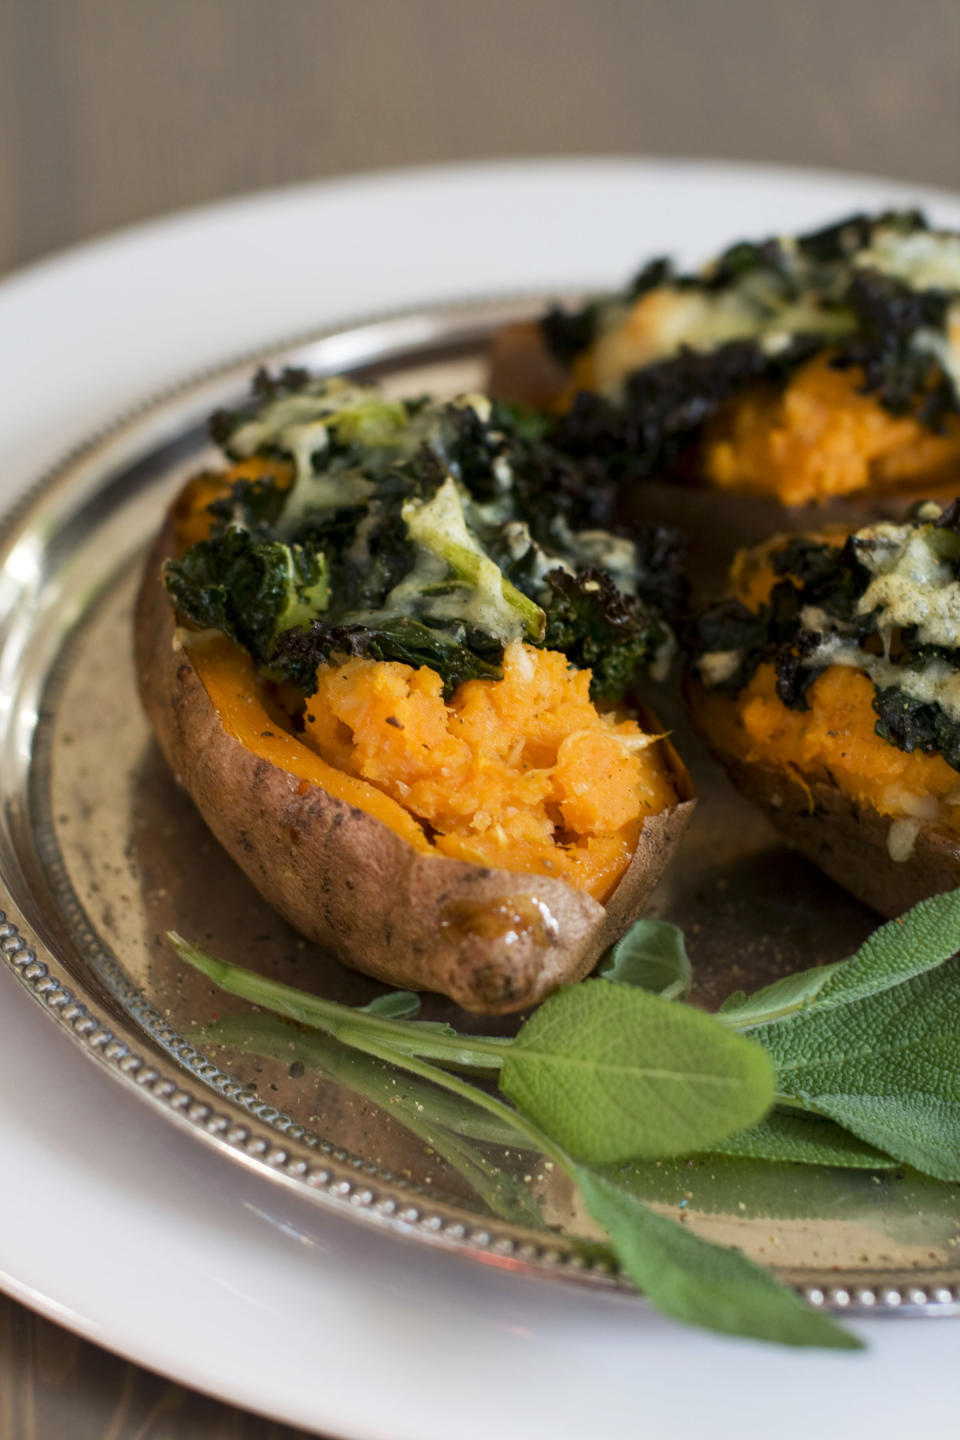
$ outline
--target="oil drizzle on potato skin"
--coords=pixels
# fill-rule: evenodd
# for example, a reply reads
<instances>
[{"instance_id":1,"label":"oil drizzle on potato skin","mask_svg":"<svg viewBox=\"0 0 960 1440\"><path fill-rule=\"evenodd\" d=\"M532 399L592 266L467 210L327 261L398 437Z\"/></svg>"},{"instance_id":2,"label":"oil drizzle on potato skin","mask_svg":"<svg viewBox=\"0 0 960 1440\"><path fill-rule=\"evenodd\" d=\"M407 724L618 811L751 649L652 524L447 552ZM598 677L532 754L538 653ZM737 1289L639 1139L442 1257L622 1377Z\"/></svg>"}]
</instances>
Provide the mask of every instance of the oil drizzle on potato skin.
<instances>
[{"instance_id":1,"label":"oil drizzle on potato skin","mask_svg":"<svg viewBox=\"0 0 960 1440\"><path fill-rule=\"evenodd\" d=\"M527 938L537 948L545 948L554 943L559 933L559 923L545 902L532 895L514 895L492 900L458 900L447 903L440 911L439 926L441 931L462 939L473 938L498 941L511 946Z\"/></svg>"}]
</instances>

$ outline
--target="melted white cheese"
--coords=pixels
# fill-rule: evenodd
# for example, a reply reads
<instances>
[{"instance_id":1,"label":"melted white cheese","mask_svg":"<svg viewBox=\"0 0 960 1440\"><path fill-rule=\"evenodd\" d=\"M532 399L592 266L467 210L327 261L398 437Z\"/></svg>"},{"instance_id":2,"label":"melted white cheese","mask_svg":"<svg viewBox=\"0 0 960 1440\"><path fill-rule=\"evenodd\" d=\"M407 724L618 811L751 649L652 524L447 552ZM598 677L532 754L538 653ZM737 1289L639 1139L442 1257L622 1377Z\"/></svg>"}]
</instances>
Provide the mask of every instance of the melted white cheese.
<instances>
[{"instance_id":1,"label":"melted white cheese","mask_svg":"<svg viewBox=\"0 0 960 1440\"><path fill-rule=\"evenodd\" d=\"M240 425L229 438L229 454L242 460L267 447L274 448L290 458L294 467L293 483L284 506L283 525L290 530L309 512L362 504L375 493L375 483L357 469L331 467L315 474L314 457L329 449L330 431L356 432L369 449L367 465L376 464L378 449L383 451L384 464L400 454L412 453L422 438L416 425L409 423L405 408L384 398L380 391L325 379L295 393L264 403L256 418Z\"/></svg>"},{"instance_id":2,"label":"melted white cheese","mask_svg":"<svg viewBox=\"0 0 960 1440\"><path fill-rule=\"evenodd\" d=\"M813 668L840 666L863 670L877 687L899 689L920 703L938 704L951 719L960 721L960 673L943 660L931 660L922 670L913 670L865 651L843 636L836 635L825 638L823 643L809 656L807 663Z\"/></svg>"},{"instance_id":3,"label":"melted white cheese","mask_svg":"<svg viewBox=\"0 0 960 1440\"><path fill-rule=\"evenodd\" d=\"M920 230L904 235L894 228L875 231L870 247L859 252L853 262L855 266L873 268L906 282L915 290L939 289L951 291L960 290L960 235Z\"/></svg>"},{"instance_id":4,"label":"melted white cheese","mask_svg":"<svg viewBox=\"0 0 960 1440\"><path fill-rule=\"evenodd\" d=\"M922 827L918 821L904 818L897 818L891 823L887 835L887 848L890 859L897 863L904 863L912 856L917 836Z\"/></svg>"},{"instance_id":5,"label":"melted white cheese","mask_svg":"<svg viewBox=\"0 0 960 1440\"><path fill-rule=\"evenodd\" d=\"M595 567L607 570L619 590L625 594L635 594L637 582L637 548L633 541L606 531L596 530L573 532L563 516L557 515L552 522L551 533L562 548L574 556L577 568ZM572 566L562 566L566 569L573 573Z\"/></svg>"},{"instance_id":6,"label":"melted white cheese","mask_svg":"<svg viewBox=\"0 0 960 1440\"><path fill-rule=\"evenodd\" d=\"M842 632L830 615L814 607L805 607L801 617L805 628L823 633L823 641L807 662L814 666L843 665L863 670L879 688L897 688L918 702L939 705L951 719L960 721L960 672L944 659L932 659L921 669L908 668L890 659L891 638L896 630L915 626L918 643L952 649L960 647L960 584L954 575L960 547L953 531L936 529L930 522L940 514L939 507L931 506L924 511L925 526L880 523L863 529L854 536L859 561L874 575L856 608L860 616L877 612L877 627L884 645L884 655L870 654Z\"/></svg>"},{"instance_id":7,"label":"melted white cheese","mask_svg":"<svg viewBox=\"0 0 960 1440\"><path fill-rule=\"evenodd\" d=\"M412 572L390 593L388 609L411 602L416 594L423 612L436 617L458 619L495 637L502 645L542 630L545 619L542 611L512 586L468 529L462 499L452 476L448 476L430 501L408 500L401 511L409 536L422 552ZM422 605L423 590L441 583L446 577L456 588L454 593L433 595Z\"/></svg>"},{"instance_id":8,"label":"melted white cheese","mask_svg":"<svg viewBox=\"0 0 960 1440\"><path fill-rule=\"evenodd\" d=\"M861 563L875 575L857 605L858 614L866 615L879 610L878 627L882 633L901 627L916 626L919 643L953 648L960 643L960 586L954 576L953 557L944 553L947 548L957 549L948 531L939 545L936 538L944 532L890 524L880 524L859 533L858 556Z\"/></svg>"},{"instance_id":9,"label":"melted white cheese","mask_svg":"<svg viewBox=\"0 0 960 1440\"><path fill-rule=\"evenodd\" d=\"M695 664L705 686L712 688L732 679L742 662L743 654L742 650L725 650L706 653L699 657Z\"/></svg>"},{"instance_id":10,"label":"melted white cheese","mask_svg":"<svg viewBox=\"0 0 960 1440\"><path fill-rule=\"evenodd\" d=\"M960 302L954 302L950 307L947 314L947 333L930 329L919 330L913 338L913 347L932 355L939 364L949 379L956 393L960 396Z\"/></svg>"},{"instance_id":11,"label":"melted white cheese","mask_svg":"<svg viewBox=\"0 0 960 1440\"><path fill-rule=\"evenodd\" d=\"M839 336L853 329L852 317L842 311L822 309L815 296L789 305L768 290L745 282L739 289L718 291L680 290L667 286L643 294L624 317L622 310L612 310L592 350L593 386L603 392L615 393L628 373L676 355L685 348L706 352L734 340L756 339L772 354L784 348L795 335L809 332Z\"/></svg>"}]
</instances>

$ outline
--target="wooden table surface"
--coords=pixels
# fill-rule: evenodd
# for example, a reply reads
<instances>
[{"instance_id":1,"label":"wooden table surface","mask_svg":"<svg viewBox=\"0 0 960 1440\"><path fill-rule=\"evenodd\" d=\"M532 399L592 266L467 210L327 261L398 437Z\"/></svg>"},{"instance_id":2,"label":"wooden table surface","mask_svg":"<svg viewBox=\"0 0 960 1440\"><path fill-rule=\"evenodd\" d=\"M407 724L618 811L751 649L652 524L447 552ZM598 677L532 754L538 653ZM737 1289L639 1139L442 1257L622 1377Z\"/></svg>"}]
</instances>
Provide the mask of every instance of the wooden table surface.
<instances>
[{"instance_id":1,"label":"wooden table surface","mask_svg":"<svg viewBox=\"0 0 960 1440\"><path fill-rule=\"evenodd\" d=\"M960 188L960 4L953 0L808 0L794 6L765 0L557 0L363 0L167 0L158 5L121 0L0 0L0 274L65 245L175 208L269 185L387 165L528 154L661 153L829 166ZM107 1354L0 1296L0 1440L266 1440L303 1434L194 1394Z\"/></svg>"}]
</instances>

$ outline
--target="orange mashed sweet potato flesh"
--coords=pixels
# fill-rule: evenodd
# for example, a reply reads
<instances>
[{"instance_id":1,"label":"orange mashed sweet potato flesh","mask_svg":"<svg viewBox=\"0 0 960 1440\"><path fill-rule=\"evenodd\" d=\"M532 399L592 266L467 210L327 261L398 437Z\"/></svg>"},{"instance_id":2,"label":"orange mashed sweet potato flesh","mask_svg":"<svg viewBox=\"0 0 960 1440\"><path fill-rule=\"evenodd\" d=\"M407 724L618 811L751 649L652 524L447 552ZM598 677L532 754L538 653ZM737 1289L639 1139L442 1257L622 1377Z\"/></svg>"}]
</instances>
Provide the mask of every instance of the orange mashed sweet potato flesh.
<instances>
[{"instance_id":1,"label":"orange mashed sweet potato flesh","mask_svg":"<svg viewBox=\"0 0 960 1440\"><path fill-rule=\"evenodd\" d=\"M860 371L830 369L827 357L816 357L801 367L781 391L760 386L731 404L706 428L701 455L703 476L717 488L777 498L788 506L820 501L871 487L876 489L911 488L945 479L947 470L960 468L960 424L953 420L944 434L936 434L911 416L894 416L872 396L860 393Z\"/></svg>"},{"instance_id":2,"label":"orange mashed sweet potato flesh","mask_svg":"<svg viewBox=\"0 0 960 1440\"><path fill-rule=\"evenodd\" d=\"M734 701L716 692L704 696L699 715L720 752L765 764L792 775L799 783L824 782L836 785L861 807L870 807L885 816L931 822L960 833L960 776L940 755L904 752L875 733L876 715L872 706L874 687L865 673L845 666L831 666L814 681L807 692L809 711L792 711L776 695L774 666L764 663Z\"/></svg>"},{"instance_id":3,"label":"orange mashed sweet potato flesh","mask_svg":"<svg viewBox=\"0 0 960 1440\"><path fill-rule=\"evenodd\" d=\"M445 703L440 676L428 668L357 658L319 668L317 693L307 702L305 738L328 763L390 796L426 826L436 852L462 861L560 878L602 901L610 894L630 862L644 818L676 804L677 796L654 737L646 736L635 720L597 711L589 696L590 672L572 670L564 655L515 642L505 650L502 680L468 680Z\"/></svg>"}]
</instances>

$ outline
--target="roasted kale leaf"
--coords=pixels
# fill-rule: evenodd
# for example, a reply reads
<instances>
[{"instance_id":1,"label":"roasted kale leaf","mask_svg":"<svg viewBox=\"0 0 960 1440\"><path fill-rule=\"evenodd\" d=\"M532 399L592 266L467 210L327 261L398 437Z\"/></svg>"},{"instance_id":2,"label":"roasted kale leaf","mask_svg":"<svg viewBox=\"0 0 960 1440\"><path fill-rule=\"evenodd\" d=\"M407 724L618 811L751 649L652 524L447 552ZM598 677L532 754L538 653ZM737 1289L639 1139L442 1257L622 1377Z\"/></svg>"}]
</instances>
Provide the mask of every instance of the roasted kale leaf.
<instances>
[{"instance_id":1,"label":"roasted kale leaf","mask_svg":"<svg viewBox=\"0 0 960 1440\"><path fill-rule=\"evenodd\" d=\"M593 343L604 310L601 302L592 302L572 311L568 311L556 306L549 309L540 322L543 335L549 350L560 363L569 365Z\"/></svg>"},{"instance_id":2,"label":"roasted kale leaf","mask_svg":"<svg viewBox=\"0 0 960 1440\"><path fill-rule=\"evenodd\" d=\"M646 366L628 376L621 396L617 400L580 391L567 414L559 418L549 436L551 446L582 464L591 462L612 484L613 497L624 482L653 475L674 466L701 429L731 399L757 383L780 379L823 346L823 336L803 334L775 353L768 353L756 340L734 340L705 351L686 347L672 357Z\"/></svg>"},{"instance_id":3,"label":"roasted kale leaf","mask_svg":"<svg viewBox=\"0 0 960 1440\"><path fill-rule=\"evenodd\" d=\"M572 575L560 568L550 571L545 578L553 594L547 604L546 648L562 651L577 668L593 670L592 695L601 702L613 702L623 697L637 671L655 661L659 649L669 643L670 633L660 619L639 598L619 593L606 571L588 567Z\"/></svg>"},{"instance_id":4,"label":"roasted kale leaf","mask_svg":"<svg viewBox=\"0 0 960 1440\"><path fill-rule=\"evenodd\" d=\"M912 697L897 687L875 688L873 707L877 714L876 733L905 752L940 753L951 767L960 772L960 724L937 704L924 702Z\"/></svg>"},{"instance_id":5,"label":"roasted kale leaf","mask_svg":"<svg viewBox=\"0 0 960 1440\"><path fill-rule=\"evenodd\" d=\"M441 675L444 681L444 694L447 700L461 683L474 679L499 679L502 674L500 651L496 647L488 648L488 658L484 658L485 638L450 629L441 629L407 617L368 625L328 624L318 620L305 629L291 629L280 635L270 661L307 694L313 689L318 666L339 657L360 656L403 663L416 668L427 666Z\"/></svg>"},{"instance_id":6,"label":"roasted kale leaf","mask_svg":"<svg viewBox=\"0 0 960 1440\"><path fill-rule=\"evenodd\" d=\"M846 290L843 302L856 319L856 331L837 345L830 364L839 369L857 368L862 373L862 392L873 394L890 414L912 415L934 431L941 431L948 416L960 412L960 403L951 376L943 369L933 349L918 342L918 336L947 332L948 311L956 295L941 289L914 290L907 283L865 266L854 273Z\"/></svg>"},{"instance_id":7,"label":"roasted kale leaf","mask_svg":"<svg viewBox=\"0 0 960 1440\"><path fill-rule=\"evenodd\" d=\"M216 538L191 545L179 562L167 564L164 581L179 610L198 627L220 629L261 663L269 662L277 635L288 629L308 623L325 608L327 600L327 575L324 554L311 546L283 543L278 540L260 539L233 525Z\"/></svg>"}]
</instances>

